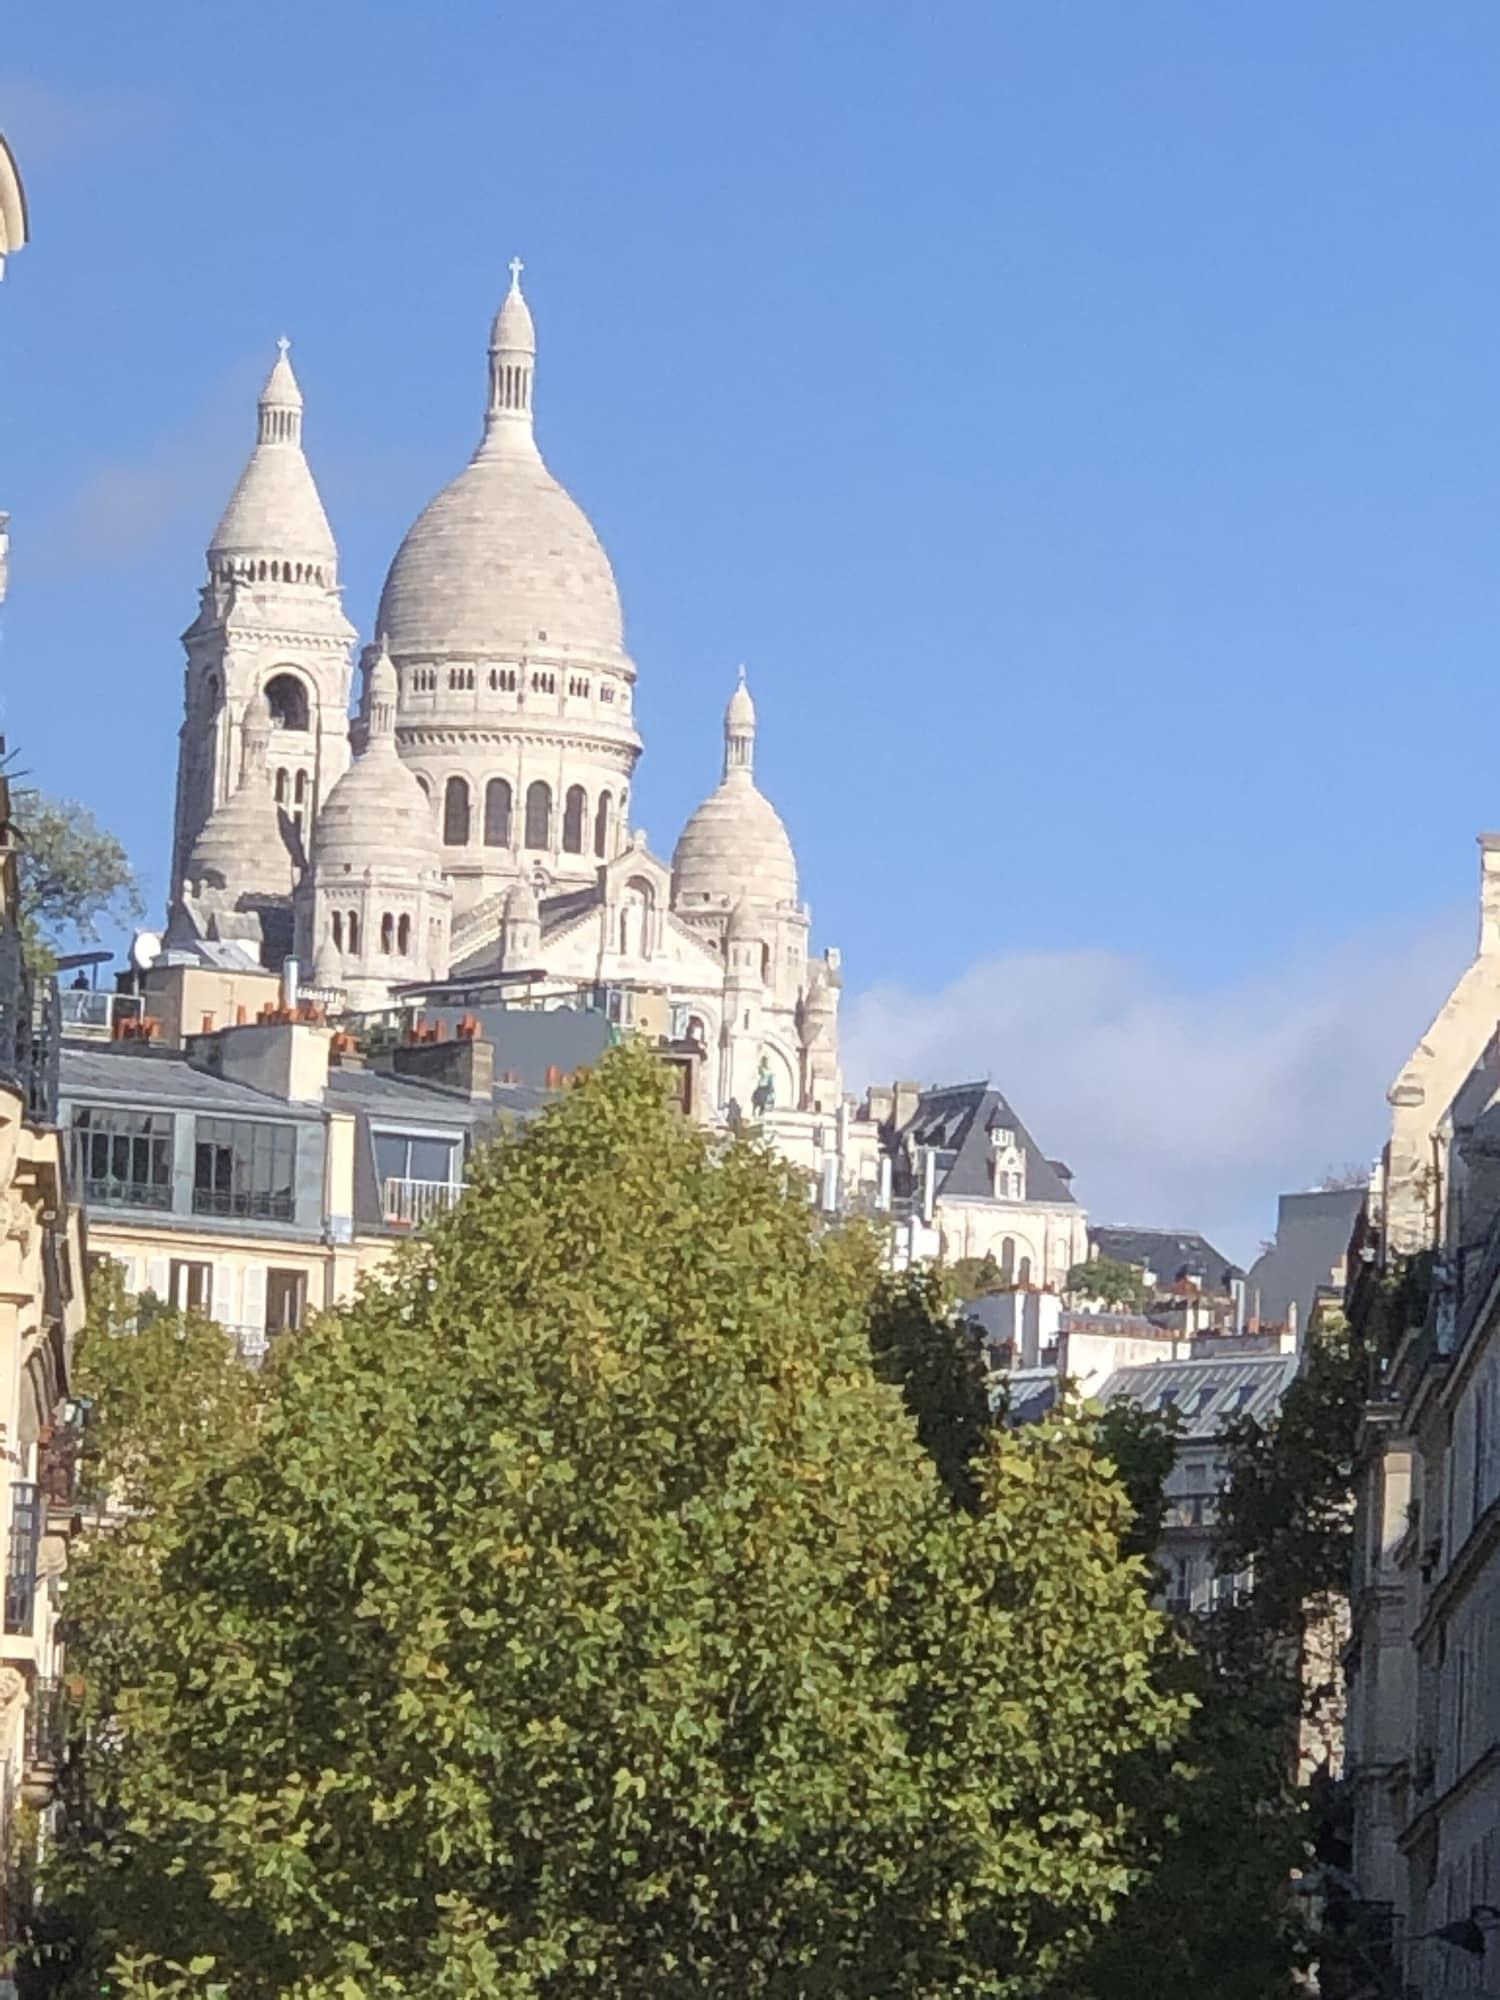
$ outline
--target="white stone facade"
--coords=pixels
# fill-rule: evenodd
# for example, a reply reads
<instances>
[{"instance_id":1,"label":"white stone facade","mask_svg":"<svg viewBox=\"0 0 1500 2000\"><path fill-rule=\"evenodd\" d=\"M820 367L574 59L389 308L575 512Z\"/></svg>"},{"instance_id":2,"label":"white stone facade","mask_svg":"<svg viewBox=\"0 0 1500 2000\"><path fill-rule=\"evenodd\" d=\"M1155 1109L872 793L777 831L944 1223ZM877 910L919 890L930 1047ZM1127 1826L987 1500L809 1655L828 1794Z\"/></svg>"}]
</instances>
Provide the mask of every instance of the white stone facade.
<instances>
[{"instance_id":1,"label":"white stone facade","mask_svg":"<svg viewBox=\"0 0 1500 2000\"><path fill-rule=\"evenodd\" d=\"M526 975L532 999L606 987L634 1019L703 1046L717 1114L831 1118L840 1105L837 952L809 959L810 922L785 826L754 780L755 711L743 675L727 706L722 782L691 818L668 866L630 825L631 784L642 745L634 720L635 681L612 567L589 521L542 461L534 426L536 332L513 265L511 288L491 328L485 428L469 465L423 509L392 560L363 662L360 718L348 725L353 631L340 606L336 547L302 447L302 399L284 349L260 398L258 443L210 546L200 615L190 629L174 846L171 946L237 940L270 965L293 951L317 988L357 1012L378 1010L412 984ZM221 816L256 827L226 871ZM833 1143L819 1123L793 1149L821 1154ZM256 736L257 702L272 710L264 756ZM267 847L268 813L276 816L281 848Z\"/></svg>"}]
</instances>

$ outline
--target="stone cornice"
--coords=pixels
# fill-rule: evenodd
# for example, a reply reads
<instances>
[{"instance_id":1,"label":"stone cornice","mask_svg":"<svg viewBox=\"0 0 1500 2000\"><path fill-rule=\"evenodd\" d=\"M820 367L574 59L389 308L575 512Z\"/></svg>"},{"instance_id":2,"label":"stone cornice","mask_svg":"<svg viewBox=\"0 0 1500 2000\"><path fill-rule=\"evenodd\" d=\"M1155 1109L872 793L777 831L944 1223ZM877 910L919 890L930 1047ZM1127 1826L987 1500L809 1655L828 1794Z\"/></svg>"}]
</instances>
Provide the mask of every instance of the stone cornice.
<instances>
[{"instance_id":1,"label":"stone cornice","mask_svg":"<svg viewBox=\"0 0 1500 2000\"><path fill-rule=\"evenodd\" d=\"M357 635L351 626L344 634L337 631L287 630L276 628L217 623L206 627L191 627L182 636L182 642L189 652L219 645L254 649L299 648L347 654Z\"/></svg>"},{"instance_id":2,"label":"stone cornice","mask_svg":"<svg viewBox=\"0 0 1500 2000\"><path fill-rule=\"evenodd\" d=\"M398 720L396 734L399 749L462 750L480 745L497 748L546 747L590 755L602 753L629 773L638 757L642 744L633 731L629 737L585 734L576 725L557 727L563 718L534 722L524 719L508 726L454 723L415 724Z\"/></svg>"}]
</instances>

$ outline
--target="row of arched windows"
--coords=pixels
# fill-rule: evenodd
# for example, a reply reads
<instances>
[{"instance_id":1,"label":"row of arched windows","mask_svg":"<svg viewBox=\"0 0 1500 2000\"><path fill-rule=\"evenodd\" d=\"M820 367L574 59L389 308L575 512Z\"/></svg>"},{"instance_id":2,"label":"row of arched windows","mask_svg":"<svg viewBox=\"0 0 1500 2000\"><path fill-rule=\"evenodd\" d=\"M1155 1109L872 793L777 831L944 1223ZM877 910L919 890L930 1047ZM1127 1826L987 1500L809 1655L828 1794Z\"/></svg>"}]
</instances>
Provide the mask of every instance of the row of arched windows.
<instances>
[{"instance_id":1,"label":"row of arched windows","mask_svg":"<svg viewBox=\"0 0 1500 2000\"><path fill-rule=\"evenodd\" d=\"M396 914L387 910L380 917L379 950L386 955L410 956L411 947L411 916L407 913ZM337 949L358 955L360 948L360 923L358 913L352 910L346 912L334 910L331 917L331 928L333 943Z\"/></svg>"},{"instance_id":2,"label":"row of arched windows","mask_svg":"<svg viewBox=\"0 0 1500 2000\"><path fill-rule=\"evenodd\" d=\"M406 691L413 695L437 692L439 676L436 667L424 666L406 670ZM492 667L487 670L487 687L494 692L517 693L521 688L521 677L515 667ZM471 665L454 665L447 670L447 686L450 691L461 692L474 691L478 684L477 670ZM532 694L556 695L558 675L550 669L535 669L529 672L527 683ZM593 691L593 684L587 676L573 673L564 681L569 699L589 700ZM600 703L612 706L616 700L616 687L610 680L601 679L597 692Z\"/></svg>"},{"instance_id":3,"label":"row of arched windows","mask_svg":"<svg viewBox=\"0 0 1500 2000\"><path fill-rule=\"evenodd\" d=\"M583 855L591 830L594 855L602 860L607 855L613 799L608 789L600 793L591 820L585 788L574 784L564 795L559 843L562 852ZM486 847L507 848L513 845L514 796L507 779L495 776L486 783L483 794L481 841ZM539 779L531 782L525 794L521 844L528 849L550 851L554 844L554 802L551 784ZM468 846L473 838L473 803L469 781L454 774L445 783L442 813L443 843L449 847Z\"/></svg>"},{"instance_id":4,"label":"row of arched windows","mask_svg":"<svg viewBox=\"0 0 1500 2000\"><path fill-rule=\"evenodd\" d=\"M217 573L220 579L227 582L237 578L244 581L307 582L322 585L326 582L323 567L314 564L259 560L239 559L222 561L217 565Z\"/></svg>"}]
</instances>

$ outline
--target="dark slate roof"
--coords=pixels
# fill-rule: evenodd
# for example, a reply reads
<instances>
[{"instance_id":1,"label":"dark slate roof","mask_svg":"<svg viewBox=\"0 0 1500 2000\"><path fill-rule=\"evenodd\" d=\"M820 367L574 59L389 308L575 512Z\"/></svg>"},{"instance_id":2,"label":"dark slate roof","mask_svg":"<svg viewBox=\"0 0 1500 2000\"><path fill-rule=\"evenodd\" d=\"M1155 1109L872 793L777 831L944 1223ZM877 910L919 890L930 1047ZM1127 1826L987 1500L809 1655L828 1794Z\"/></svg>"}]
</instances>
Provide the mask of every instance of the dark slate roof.
<instances>
[{"instance_id":1,"label":"dark slate roof","mask_svg":"<svg viewBox=\"0 0 1500 2000\"><path fill-rule=\"evenodd\" d=\"M1100 1225L1089 1227L1090 1244L1096 1254L1137 1267L1149 1268L1163 1284L1170 1284L1185 1275L1196 1276L1206 1290L1226 1290L1229 1284L1246 1274L1198 1232Z\"/></svg>"},{"instance_id":2,"label":"dark slate roof","mask_svg":"<svg viewBox=\"0 0 1500 2000\"><path fill-rule=\"evenodd\" d=\"M1220 1436L1231 1420L1249 1415L1262 1422L1274 1414L1300 1363L1296 1352L1152 1362L1115 1370L1094 1393L1094 1400L1106 1404L1124 1397L1151 1411L1175 1407L1183 1420L1181 1439L1200 1442Z\"/></svg>"},{"instance_id":3,"label":"dark slate roof","mask_svg":"<svg viewBox=\"0 0 1500 2000\"><path fill-rule=\"evenodd\" d=\"M1275 1241L1252 1265L1247 1282L1247 1306L1263 1325L1286 1325L1292 1303L1296 1305L1299 1331L1305 1331L1318 1290L1334 1283L1334 1271L1344 1258L1357 1219L1367 1199L1367 1190L1360 1187L1281 1195Z\"/></svg>"},{"instance_id":4,"label":"dark slate roof","mask_svg":"<svg viewBox=\"0 0 1500 2000\"><path fill-rule=\"evenodd\" d=\"M989 1130L998 1125L1013 1129L1026 1160L1027 1202L1052 1202L1076 1205L1076 1197L1043 1154L1002 1093L981 1082L923 1091L915 1112L901 1136L911 1142L937 1146L943 1154L952 1154L951 1162L939 1170L937 1193L954 1197L991 1198Z\"/></svg>"},{"instance_id":5,"label":"dark slate roof","mask_svg":"<svg viewBox=\"0 0 1500 2000\"><path fill-rule=\"evenodd\" d=\"M179 1053L124 1047L65 1043L61 1051L59 1093L63 1100L96 1101L264 1117L270 1113L292 1117L321 1117L320 1106L291 1102L245 1084L215 1076L194 1067Z\"/></svg>"},{"instance_id":6,"label":"dark slate roof","mask_svg":"<svg viewBox=\"0 0 1500 2000\"><path fill-rule=\"evenodd\" d=\"M329 1071L327 1099L330 1108L409 1123L427 1123L439 1128L465 1130L492 1117L491 1105L473 1102L451 1091L382 1071L336 1066Z\"/></svg>"}]
</instances>

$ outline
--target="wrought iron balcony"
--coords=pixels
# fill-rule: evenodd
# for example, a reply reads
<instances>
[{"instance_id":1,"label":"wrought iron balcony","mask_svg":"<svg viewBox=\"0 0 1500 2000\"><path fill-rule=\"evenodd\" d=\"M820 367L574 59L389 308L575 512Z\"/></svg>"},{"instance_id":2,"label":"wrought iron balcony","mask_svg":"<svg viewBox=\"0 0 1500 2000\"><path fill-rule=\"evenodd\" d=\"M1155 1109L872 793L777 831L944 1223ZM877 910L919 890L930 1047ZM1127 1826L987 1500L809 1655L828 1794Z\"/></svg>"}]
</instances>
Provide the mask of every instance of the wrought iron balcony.
<instances>
[{"instance_id":1,"label":"wrought iron balcony","mask_svg":"<svg viewBox=\"0 0 1500 2000\"><path fill-rule=\"evenodd\" d=\"M386 1222L399 1227L416 1228L453 1206L463 1191L463 1184L392 1177L383 1181L382 1212Z\"/></svg>"},{"instance_id":2,"label":"wrought iron balcony","mask_svg":"<svg viewBox=\"0 0 1500 2000\"><path fill-rule=\"evenodd\" d=\"M8 920L0 919L0 1078L10 1083L25 1100L28 1120L37 1125L56 1124L61 1028L59 997L55 978L33 974L25 964L20 934Z\"/></svg>"}]
</instances>

